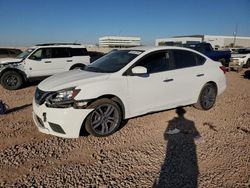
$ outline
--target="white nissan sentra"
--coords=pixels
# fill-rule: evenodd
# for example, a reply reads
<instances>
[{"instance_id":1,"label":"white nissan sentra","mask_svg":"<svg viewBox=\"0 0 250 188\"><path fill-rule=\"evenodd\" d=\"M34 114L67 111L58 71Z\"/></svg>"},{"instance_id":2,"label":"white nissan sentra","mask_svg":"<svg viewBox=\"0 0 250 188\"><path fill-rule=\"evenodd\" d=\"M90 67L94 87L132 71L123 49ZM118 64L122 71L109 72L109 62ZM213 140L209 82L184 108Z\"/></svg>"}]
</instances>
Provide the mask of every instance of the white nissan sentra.
<instances>
[{"instance_id":1,"label":"white nissan sentra","mask_svg":"<svg viewBox=\"0 0 250 188\"><path fill-rule=\"evenodd\" d=\"M36 90L33 102L33 117L36 125L41 132L67 138L75 138L80 136L82 129L93 135L98 137L111 135L118 129L124 119L126 119L149 113L187 105L193 105L197 108L203 110L209 110L215 103L216 97L224 91L226 87L225 70L221 63L212 60L200 53L191 49L176 47L141 47L129 49L115 50L104 56L88 66L83 70L75 70L57 74L48 78L39 84Z\"/></svg>"}]
</instances>

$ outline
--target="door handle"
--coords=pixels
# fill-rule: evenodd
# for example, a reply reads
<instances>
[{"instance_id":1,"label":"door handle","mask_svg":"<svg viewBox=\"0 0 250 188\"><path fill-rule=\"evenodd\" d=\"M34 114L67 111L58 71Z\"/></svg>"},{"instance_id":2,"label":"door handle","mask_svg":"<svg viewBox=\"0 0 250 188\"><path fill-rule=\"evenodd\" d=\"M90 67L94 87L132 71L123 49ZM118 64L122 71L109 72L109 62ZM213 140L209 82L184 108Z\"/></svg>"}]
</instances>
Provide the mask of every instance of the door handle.
<instances>
[{"instance_id":1,"label":"door handle","mask_svg":"<svg viewBox=\"0 0 250 188\"><path fill-rule=\"evenodd\" d=\"M45 63L51 63L51 61L45 61Z\"/></svg>"},{"instance_id":2,"label":"door handle","mask_svg":"<svg viewBox=\"0 0 250 188\"><path fill-rule=\"evenodd\" d=\"M167 79L163 80L163 82L170 82L174 80L175 79Z\"/></svg>"},{"instance_id":3,"label":"door handle","mask_svg":"<svg viewBox=\"0 0 250 188\"><path fill-rule=\"evenodd\" d=\"M72 62L72 60L67 60L67 62Z\"/></svg>"},{"instance_id":4,"label":"door handle","mask_svg":"<svg viewBox=\"0 0 250 188\"><path fill-rule=\"evenodd\" d=\"M198 74L195 76L199 77L204 76L204 74Z\"/></svg>"}]
</instances>

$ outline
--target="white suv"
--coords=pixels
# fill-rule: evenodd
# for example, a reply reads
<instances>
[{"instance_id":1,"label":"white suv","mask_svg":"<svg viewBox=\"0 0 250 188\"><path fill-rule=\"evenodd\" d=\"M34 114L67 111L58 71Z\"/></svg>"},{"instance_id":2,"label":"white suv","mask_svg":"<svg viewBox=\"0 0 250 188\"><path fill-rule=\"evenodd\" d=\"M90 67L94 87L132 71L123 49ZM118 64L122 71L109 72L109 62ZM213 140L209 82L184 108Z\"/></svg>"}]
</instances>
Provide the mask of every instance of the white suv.
<instances>
[{"instance_id":1,"label":"white suv","mask_svg":"<svg viewBox=\"0 0 250 188\"><path fill-rule=\"evenodd\" d=\"M250 48L242 48L244 49L239 49L235 51L236 52L232 54L231 61L232 63L237 65L242 66L245 68L249 68L250 66Z\"/></svg>"},{"instance_id":2,"label":"white suv","mask_svg":"<svg viewBox=\"0 0 250 188\"><path fill-rule=\"evenodd\" d=\"M73 69L80 68L84 67L90 63L90 57L85 47L79 44L74 44L53 43L49 44L40 44L30 48L24 52L17 56L17 58L0 61L0 80L3 87L10 90L14 90L20 88L25 81L32 80L40 80L51 75Z\"/></svg>"},{"instance_id":3,"label":"white suv","mask_svg":"<svg viewBox=\"0 0 250 188\"><path fill-rule=\"evenodd\" d=\"M34 121L38 128L41 132L62 137L73 138L78 137L84 129L94 136L107 136L115 132L120 125L122 120L152 112L193 104L200 109L207 110L213 107L217 95L221 94L226 88L225 69L220 62L216 62L212 60L200 53L191 49L175 47L141 47L131 49L115 50L104 56L88 66L83 70L75 70L55 75L41 82L37 87L33 101L33 115Z\"/></svg>"}]
</instances>

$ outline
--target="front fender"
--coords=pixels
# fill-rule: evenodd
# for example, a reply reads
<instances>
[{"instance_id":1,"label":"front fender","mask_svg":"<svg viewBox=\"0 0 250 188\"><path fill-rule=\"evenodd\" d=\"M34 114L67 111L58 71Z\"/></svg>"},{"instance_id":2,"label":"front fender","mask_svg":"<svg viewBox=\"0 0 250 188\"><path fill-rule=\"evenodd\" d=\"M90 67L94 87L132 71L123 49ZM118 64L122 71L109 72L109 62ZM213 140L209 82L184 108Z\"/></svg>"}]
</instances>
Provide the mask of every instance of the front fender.
<instances>
[{"instance_id":1,"label":"front fender","mask_svg":"<svg viewBox=\"0 0 250 188\"><path fill-rule=\"evenodd\" d=\"M128 102L127 85L127 80L124 78L120 78L122 79L105 80L100 82L96 82L89 84L85 84L82 86L76 88L82 89L81 90L81 92L76 96L75 100L87 100L96 99L101 97L110 95L119 98L123 104L124 105L124 109L126 116L129 114L127 106Z\"/></svg>"}]
</instances>

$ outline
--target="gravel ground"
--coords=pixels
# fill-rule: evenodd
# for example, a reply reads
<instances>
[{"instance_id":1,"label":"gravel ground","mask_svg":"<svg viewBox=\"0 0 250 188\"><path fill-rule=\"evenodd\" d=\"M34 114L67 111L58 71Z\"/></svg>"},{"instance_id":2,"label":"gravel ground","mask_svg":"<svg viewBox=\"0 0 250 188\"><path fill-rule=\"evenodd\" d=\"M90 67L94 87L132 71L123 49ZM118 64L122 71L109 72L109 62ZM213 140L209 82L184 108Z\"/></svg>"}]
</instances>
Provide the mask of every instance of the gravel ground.
<instances>
[{"instance_id":1,"label":"gravel ground","mask_svg":"<svg viewBox=\"0 0 250 188\"><path fill-rule=\"evenodd\" d=\"M216 187L250 187L250 84L250 80L243 78L242 73L230 72L227 75L228 86L225 92L217 98L217 102L214 108L208 111L200 111L192 107L187 107L178 110L174 109L130 119L123 128L111 136L104 138L98 138L91 136L87 136L76 139L64 139L39 133L32 120L31 114L32 110L31 103L34 92L36 86L30 86L17 91L6 91L0 85L0 98L9 105L10 110L8 114L0 116L0 187L125 187L206 187L211 188ZM169 135L168 131L178 127L180 133Z\"/></svg>"}]
</instances>

